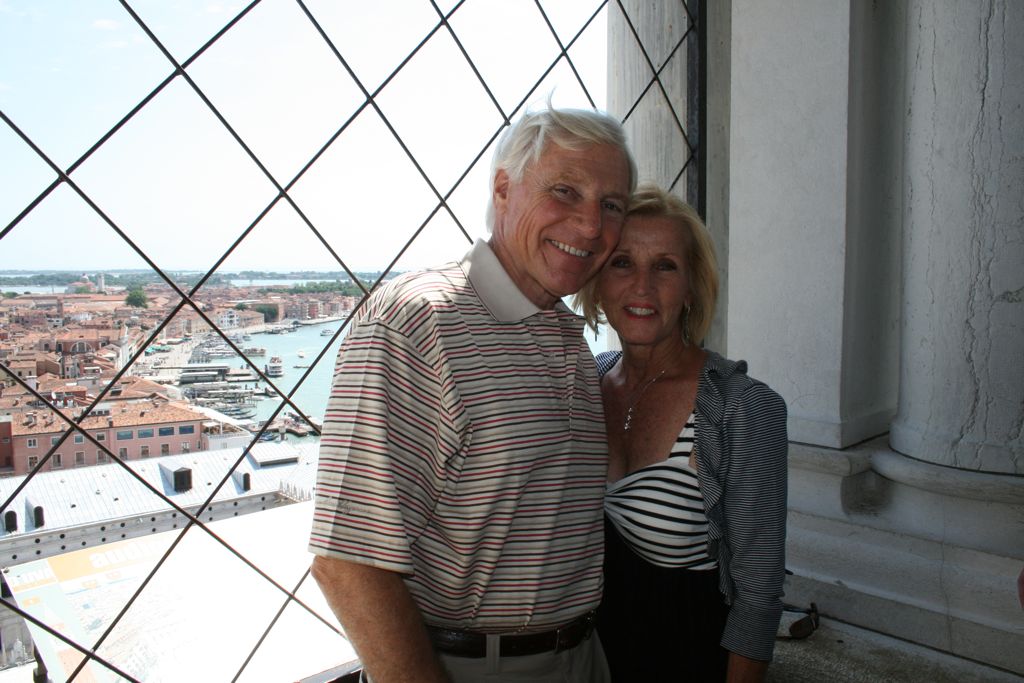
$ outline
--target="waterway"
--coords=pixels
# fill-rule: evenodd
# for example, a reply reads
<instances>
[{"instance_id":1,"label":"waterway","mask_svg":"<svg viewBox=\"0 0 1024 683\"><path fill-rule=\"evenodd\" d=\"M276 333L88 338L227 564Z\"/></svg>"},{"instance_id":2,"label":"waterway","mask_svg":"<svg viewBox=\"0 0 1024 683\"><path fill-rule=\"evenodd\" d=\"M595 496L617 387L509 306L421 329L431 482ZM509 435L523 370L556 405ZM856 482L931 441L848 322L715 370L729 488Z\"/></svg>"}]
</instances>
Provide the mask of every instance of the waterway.
<instances>
[{"instance_id":1,"label":"waterway","mask_svg":"<svg viewBox=\"0 0 1024 683\"><path fill-rule=\"evenodd\" d=\"M293 403L306 415L318 422L322 420L329 397L334 365L340 344L347 330L343 330L333 342L329 336L322 336L322 330L336 331L341 325L341 320L327 323L303 325L294 332L283 334L252 333L250 340L244 341L239 347L264 347L267 355L252 358L254 364L263 370L273 356L279 356L282 360L284 376L270 379L281 392L288 394L304 376L308 372L301 384L292 396ZM268 397L257 400L255 420L268 420L282 401L276 397ZM586 332L587 340L595 354L608 348L607 327L603 327L596 340L592 332ZM232 362L236 368L243 364L240 358L230 359L216 359L209 361L208 365L222 365ZM286 405L277 416L286 418L293 408ZM319 362L315 363L317 355L330 343ZM268 385L262 381L257 384L262 389ZM296 366L314 366L309 369Z\"/></svg>"},{"instance_id":2,"label":"waterway","mask_svg":"<svg viewBox=\"0 0 1024 683\"><path fill-rule=\"evenodd\" d=\"M337 281L330 279L268 279L262 280L232 279L229 284L239 287L264 287L299 286L312 283L331 282ZM67 285L0 285L0 292L13 292L19 294L66 294ZM124 291L123 287L112 287L111 291Z\"/></svg>"},{"instance_id":3,"label":"waterway","mask_svg":"<svg viewBox=\"0 0 1024 683\"><path fill-rule=\"evenodd\" d=\"M67 285L48 285L44 286L36 285L0 285L0 292L12 292L19 295L24 294L67 294ZM106 291L111 294L125 291L125 287L108 286Z\"/></svg>"},{"instance_id":4,"label":"waterway","mask_svg":"<svg viewBox=\"0 0 1024 683\"><path fill-rule=\"evenodd\" d=\"M62 294L66 293L67 285L38 286L36 285L0 285L0 292L13 292L17 294Z\"/></svg>"},{"instance_id":5,"label":"waterway","mask_svg":"<svg viewBox=\"0 0 1024 683\"><path fill-rule=\"evenodd\" d=\"M281 357L284 375L270 380L278 390L287 395L292 391L308 371L308 375L290 397L292 401L304 414L317 421L322 420L330 390L333 367L344 331L333 342L330 336L322 336L322 330L336 331L341 325L341 321L300 326L297 331L283 334L256 333L238 346L243 347L261 347L266 349L266 355L251 357L253 363L263 371L274 356ZM283 400L278 397L272 396L259 399L256 404L256 414L253 420L268 420ZM231 359L217 358L209 361L204 365L218 365L231 364L235 367L247 367L240 358ZM294 410L286 405L278 416L283 417ZM317 356L329 343L330 346L317 363ZM256 384L261 390L268 386L267 382L261 381Z\"/></svg>"},{"instance_id":6,"label":"waterway","mask_svg":"<svg viewBox=\"0 0 1024 683\"><path fill-rule=\"evenodd\" d=\"M237 287L261 287L294 286L300 286L312 283L331 282L337 282L337 279L325 278L317 278L313 279L231 279L230 284Z\"/></svg>"}]
</instances>

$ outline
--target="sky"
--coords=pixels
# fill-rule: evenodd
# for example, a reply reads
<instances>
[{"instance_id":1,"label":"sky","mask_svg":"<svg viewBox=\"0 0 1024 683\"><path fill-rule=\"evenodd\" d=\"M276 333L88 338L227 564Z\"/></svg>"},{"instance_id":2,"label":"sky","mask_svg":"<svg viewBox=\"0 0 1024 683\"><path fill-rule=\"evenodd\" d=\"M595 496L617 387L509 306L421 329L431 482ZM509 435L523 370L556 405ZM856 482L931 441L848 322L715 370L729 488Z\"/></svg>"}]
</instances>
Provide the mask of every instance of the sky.
<instances>
[{"instance_id":1,"label":"sky","mask_svg":"<svg viewBox=\"0 0 1024 683\"><path fill-rule=\"evenodd\" d=\"M376 96L377 105L419 162L428 184L404 151L295 0L262 0L208 50L189 62L194 53L247 5L179 0L134 0L130 5L223 116L279 185L288 187L293 207L182 77L175 77L109 140L69 175L96 207L63 184L0 239L0 270L81 270L148 268L147 262L102 219L100 211L163 270L207 270L271 206L218 270L339 270L331 249L355 272L383 269L422 225L422 230L394 268L415 269L460 257L471 238L483 237L491 137L524 98L534 108L550 97L556 106L590 106L567 63L561 59L533 94L529 90L558 57L559 48L533 0L466 0L451 17L450 25L490 87L497 106L479 82L448 31L442 27ZM174 72L172 65L120 3L110 0L0 0L0 110L59 167L67 170L109 129ZM430 0L307 0L306 4L367 91L375 92L399 63L439 24ZM0 125L0 232L56 179L55 173L4 121ZM598 108L606 106L606 8L569 51ZM562 41L567 44L601 4L598 0L549 0L543 4ZM355 113L350 125L300 178L295 178L305 163ZM438 207L437 192L447 196L454 217ZM455 191L452 186L483 149L483 154ZM456 1L439 0L440 10L450 12Z\"/></svg>"}]
</instances>

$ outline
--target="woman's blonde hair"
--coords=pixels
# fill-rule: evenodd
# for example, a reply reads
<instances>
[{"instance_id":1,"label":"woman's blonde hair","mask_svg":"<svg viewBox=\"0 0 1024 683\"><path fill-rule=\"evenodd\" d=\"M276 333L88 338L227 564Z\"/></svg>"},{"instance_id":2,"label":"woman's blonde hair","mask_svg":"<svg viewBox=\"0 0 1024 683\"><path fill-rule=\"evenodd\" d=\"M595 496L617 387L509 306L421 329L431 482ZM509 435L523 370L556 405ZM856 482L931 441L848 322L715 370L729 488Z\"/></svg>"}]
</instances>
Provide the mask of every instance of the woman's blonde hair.
<instances>
[{"instance_id":1,"label":"woman's blonde hair","mask_svg":"<svg viewBox=\"0 0 1024 683\"><path fill-rule=\"evenodd\" d=\"M680 333L687 344L697 344L703 341L712 320L717 299L718 283L717 262L712 241L706 226L692 207L673 195L652 184L641 184L631 197L626 221L627 227L631 217L661 217L673 220L683 230L687 262L686 266L691 294L689 312L681 317ZM600 273L586 284L573 300L574 306L580 310L588 325L596 332L598 325L605 322L602 307L596 292Z\"/></svg>"}]
</instances>

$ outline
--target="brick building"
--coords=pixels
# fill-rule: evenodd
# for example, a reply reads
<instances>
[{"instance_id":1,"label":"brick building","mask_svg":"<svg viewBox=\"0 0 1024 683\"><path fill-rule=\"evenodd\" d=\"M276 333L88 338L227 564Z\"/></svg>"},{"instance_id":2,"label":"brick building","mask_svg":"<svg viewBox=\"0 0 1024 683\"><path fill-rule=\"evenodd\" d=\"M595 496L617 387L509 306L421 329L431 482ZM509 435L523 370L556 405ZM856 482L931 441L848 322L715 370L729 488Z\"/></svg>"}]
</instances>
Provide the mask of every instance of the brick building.
<instances>
[{"instance_id":1,"label":"brick building","mask_svg":"<svg viewBox=\"0 0 1024 683\"><path fill-rule=\"evenodd\" d=\"M123 460L132 460L154 456L187 453L208 448L202 427L207 416L182 404L156 400L115 405L111 403L101 404L96 413L85 419L81 426L94 438ZM40 409L15 416L11 424L11 469L8 474L23 475L33 468L60 439L67 427L52 411ZM67 438L44 468L50 470L108 463L109 456L77 430Z\"/></svg>"}]
</instances>

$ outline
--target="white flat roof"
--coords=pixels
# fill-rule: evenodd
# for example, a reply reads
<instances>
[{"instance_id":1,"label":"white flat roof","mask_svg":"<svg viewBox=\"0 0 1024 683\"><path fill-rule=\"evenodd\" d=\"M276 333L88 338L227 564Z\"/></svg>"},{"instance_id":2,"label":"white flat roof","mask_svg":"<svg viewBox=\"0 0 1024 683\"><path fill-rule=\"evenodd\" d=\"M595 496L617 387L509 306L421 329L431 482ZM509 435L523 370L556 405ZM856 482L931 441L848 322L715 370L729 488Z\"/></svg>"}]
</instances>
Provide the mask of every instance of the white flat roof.
<instances>
[{"instance_id":1,"label":"white flat roof","mask_svg":"<svg viewBox=\"0 0 1024 683\"><path fill-rule=\"evenodd\" d=\"M210 523L210 534L195 526L184 535L165 561L152 573L170 545L184 533L180 529L102 545L6 568L4 574L20 607L86 648L91 648L147 576L154 575L97 652L119 669L141 681L228 681L234 678L262 637L266 636L237 681L298 681L357 658L349 642L335 630L341 628L307 571L313 556L306 550L314 503L308 501ZM33 625L29 627L53 683L63 683L81 657L75 649ZM210 535L215 534L286 590L294 591L303 608ZM98 683L112 683L120 678L103 666L92 662L82 674Z\"/></svg>"},{"instance_id":2,"label":"white flat roof","mask_svg":"<svg viewBox=\"0 0 1024 683\"><path fill-rule=\"evenodd\" d=\"M242 458L243 447L236 447L127 461L132 473L117 463L39 472L3 511L12 510L18 514L18 530L9 533L0 522L0 542L15 535L47 531L169 510L169 505L138 481L141 479L185 509L207 500L230 468L242 457L235 472L250 474L250 491L243 491L238 477L230 477L214 498L215 502L261 493L274 494L284 488L301 498L311 497L315 483L318 442L277 441L257 443ZM185 492L175 492L171 481L161 474L161 464L172 470L187 468L192 469L192 488ZM5 501L24 480L25 475L0 479L0 502ZM31 507L42 506L45 525L38 529L32 524ZM282 463L261 466L260 461Z\"/></svg>"}]
</instances>

